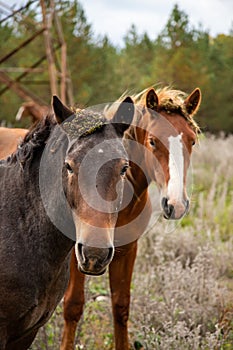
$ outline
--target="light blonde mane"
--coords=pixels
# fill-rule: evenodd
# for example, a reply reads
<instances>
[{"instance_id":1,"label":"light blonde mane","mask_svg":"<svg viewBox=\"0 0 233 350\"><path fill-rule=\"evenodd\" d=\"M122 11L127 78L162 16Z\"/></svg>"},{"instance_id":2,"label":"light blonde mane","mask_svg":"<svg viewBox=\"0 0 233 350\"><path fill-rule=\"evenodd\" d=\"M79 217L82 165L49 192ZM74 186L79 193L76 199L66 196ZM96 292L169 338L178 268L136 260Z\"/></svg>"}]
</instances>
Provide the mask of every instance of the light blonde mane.
<instances>
[{"instance_id":1,"label":"light blonde mane","mask_svg":"<svg viewBox=\"0 0 233 350\"><path fill-rule=\"evenodd\" d=\"M157 94L159 103L158 108L158 114L160 111L164 111L168 114L176 113L183 116L185 118L196 134L200 133L200 129L198 125L191 115L188 114L185 104L185 100L188 95L182 91L173 89L169 86L161 88L155 90L156 94ZM146 106L146 97L147 93L152 87L147 88L136 94L130 95L134 102L137 107L142 108ZM111 119L117 109L119 105L129 94L126 91L116 102L111 105L108 105L105 109L105 116L107 119Z\"/></svg>"},{"instance_id":2,"label":"light blonde mane","mask_svg":"<svg viewBox=\"0 0 233 350\"><path fill-rule=\"evenodd\" d=\"M187 120L189 124L195 132L196 134L200 133L200 129L198 125L191 115L189 115L186 109L185 101L187 94L182 91L173 89L169 87L163 87L165 88L156 89L155 91L158 97L158 114L160 111L164 111L169 114L177 113L183 116ZM146 105L146 98L147 92L152 88L147 88L137 94L131 96L136 104L142 107Z\"/></svg>"}]
</instances>

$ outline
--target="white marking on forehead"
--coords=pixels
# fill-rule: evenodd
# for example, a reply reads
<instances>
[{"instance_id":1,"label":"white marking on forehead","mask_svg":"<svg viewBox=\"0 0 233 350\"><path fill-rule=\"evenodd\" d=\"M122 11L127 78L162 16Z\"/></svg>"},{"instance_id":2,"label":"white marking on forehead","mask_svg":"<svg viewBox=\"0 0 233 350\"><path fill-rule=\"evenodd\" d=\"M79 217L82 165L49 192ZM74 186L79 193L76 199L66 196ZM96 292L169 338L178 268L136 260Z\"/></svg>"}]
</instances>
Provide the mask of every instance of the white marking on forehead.
<instances>
[{"instance_id":1,"label":"white marking on forehead","mask_svg":"<svg viewBox=\"0 0 233 350\"><path fill-rule=\"evenodd\" d=\"M182 141L182 133L176 136L171 136L168 138L169 144L169 170L170 178L168 184L168 195L169 199L171 199L182 200L183 196L183 190L184 168L183 148Z\"/></svg>"},{"instance_id":2,"label":"white marking on forehead","mask_svg":"<svg viewBox=\"0 0 233 350\"><path fill-rule=\"evenodd\" d=\"M103 149L100 148L98 151L98 153L104 153Z\"/></svg>"}]
</instances>

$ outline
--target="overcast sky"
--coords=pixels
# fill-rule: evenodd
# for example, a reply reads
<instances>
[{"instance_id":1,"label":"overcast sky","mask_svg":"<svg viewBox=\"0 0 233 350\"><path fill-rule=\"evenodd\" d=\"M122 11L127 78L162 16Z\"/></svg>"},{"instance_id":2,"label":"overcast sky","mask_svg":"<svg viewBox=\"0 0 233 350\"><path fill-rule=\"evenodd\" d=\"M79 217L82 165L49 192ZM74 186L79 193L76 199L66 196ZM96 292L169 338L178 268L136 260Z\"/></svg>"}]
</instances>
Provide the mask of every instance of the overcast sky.
<instances>
[{"instance_id":1,"label":"overcast sky","mask_svg":"<svg viewBox=\"0 0 233 350\"><path fill-rule=\"evenodd\" d=\"M83 7L89 23L92 24L92 28L95 35L102 35L106 34L114 45L122 45L124 37L132 24L135 24L139 34L147 32L151 39L155 39L165 26L175 4L177 3L180 9L188 15L190 23L197 28L200 22L204 29L209 31L210 35L215 36L220 33L229 34L233 21L233 0L79 0ZM0 1L9 5L16 4L15 8L18 8L21 4L25 4L28 0L6 0Z\"/></svg>"},{"instance_id":2,"label":"overcast sky","mask_svg":"<svg viewBox=\"0 0 233 350\"><path fill-rule=\"evenodd\" d=\"M101 34L107 34L110 39L114 44L121 45L124 36L132 24L135 24L139 34L147 32L152 40L158 35L165 26L175 4L177 3L180 9L188 15L191 25L198 27L200 22L203 28L209 31L210 35L214 36L220 33L229 34L233 21L233 0L114 0L80 0L86 14L88 20L92 25L93 30L96 35Z\"/></svg>"}]
</instances>

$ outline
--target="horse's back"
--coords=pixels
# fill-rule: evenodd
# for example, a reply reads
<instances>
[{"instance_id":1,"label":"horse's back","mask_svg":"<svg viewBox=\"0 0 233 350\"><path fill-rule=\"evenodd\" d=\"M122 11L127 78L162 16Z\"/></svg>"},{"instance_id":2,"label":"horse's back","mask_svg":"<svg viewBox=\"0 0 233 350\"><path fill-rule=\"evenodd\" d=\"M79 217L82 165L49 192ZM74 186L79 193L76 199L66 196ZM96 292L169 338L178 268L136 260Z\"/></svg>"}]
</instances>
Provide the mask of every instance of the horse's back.
<instances>
[{"instance_id":1,"label":"horse's back","mask_svg":"<svg viewBox=\"0 0 233 350\"><path fill-rule=\"evenodd\" d=\"M0 127L0 159L1 159L5 158L11 154L16 150L19 143L24 137L28 131L27 129L17 128L12 128Z\"/></svg>"}]
</instances>

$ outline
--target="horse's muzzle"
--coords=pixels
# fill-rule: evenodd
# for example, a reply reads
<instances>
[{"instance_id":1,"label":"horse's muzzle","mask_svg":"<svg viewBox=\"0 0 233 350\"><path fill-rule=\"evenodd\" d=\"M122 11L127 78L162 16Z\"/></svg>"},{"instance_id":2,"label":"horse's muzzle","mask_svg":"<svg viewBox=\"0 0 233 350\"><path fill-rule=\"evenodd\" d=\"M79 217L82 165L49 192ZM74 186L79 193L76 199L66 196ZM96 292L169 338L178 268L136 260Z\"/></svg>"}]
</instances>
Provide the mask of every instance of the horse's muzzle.
<instances>
[{"instance_id":1,"label":"horse's muzzle","mask_svg":"<svg viewBox=\"0 0 233 350\"><path fill-rule=\"evenodd\" d=\"M165 197L163 197L161 202L164 214L164 218L169 219L177 220L183 217L187 212L189 208L189 200L177 201L172 201Z\"/></svg>"},{"instance_id":2,"label":"horse's muzzle","mask_svg":"<svg viewBox=\"0 0 233 350\"><path fill-rule=\"evenodd\" d=\"M111 261L113 257L114 253L114 249L113 247L103 248L92 247L81 243L77 243L76 252L77 259L78 261L79 269L82 273L90 275L100 275L104 273L105 272L107 267Z\"/></svg>"}]
</instances>

